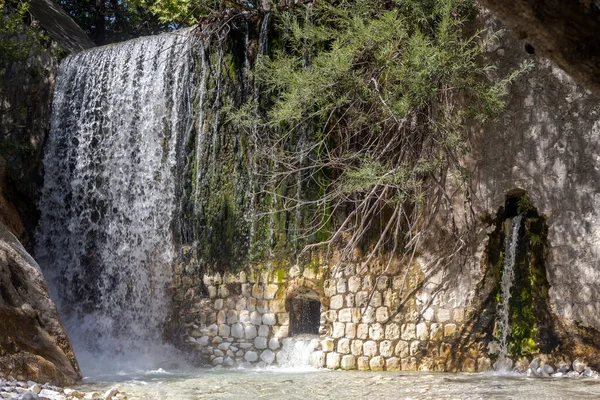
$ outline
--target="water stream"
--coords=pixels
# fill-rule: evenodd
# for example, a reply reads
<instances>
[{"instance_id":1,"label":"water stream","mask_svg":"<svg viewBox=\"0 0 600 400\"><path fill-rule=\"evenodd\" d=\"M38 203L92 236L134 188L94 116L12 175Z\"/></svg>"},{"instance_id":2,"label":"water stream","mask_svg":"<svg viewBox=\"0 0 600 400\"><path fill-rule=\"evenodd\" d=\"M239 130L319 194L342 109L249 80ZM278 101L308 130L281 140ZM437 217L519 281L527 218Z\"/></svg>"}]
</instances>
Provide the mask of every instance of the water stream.
<instances>
[{"instance_id":1,"label":"water stream","mask_svg":"<svg viewBox=\"0 0 600 400\"><path fill-rule=\"evenodd\" d=\"M511 223L510 233L505 239L505 246L503 262L503 270L501 284L501 299L497 306L498 324L500 333L499 342L500 347L497 365L497 370L507 370L513 366L508 359L508 340L511 330L509 319L509 304L511 296L511 289L513 285L515 276L514 269L519 236L519 231L521 224L522 216L519 215L512 218Z\"/></svg>"}]
</instances>

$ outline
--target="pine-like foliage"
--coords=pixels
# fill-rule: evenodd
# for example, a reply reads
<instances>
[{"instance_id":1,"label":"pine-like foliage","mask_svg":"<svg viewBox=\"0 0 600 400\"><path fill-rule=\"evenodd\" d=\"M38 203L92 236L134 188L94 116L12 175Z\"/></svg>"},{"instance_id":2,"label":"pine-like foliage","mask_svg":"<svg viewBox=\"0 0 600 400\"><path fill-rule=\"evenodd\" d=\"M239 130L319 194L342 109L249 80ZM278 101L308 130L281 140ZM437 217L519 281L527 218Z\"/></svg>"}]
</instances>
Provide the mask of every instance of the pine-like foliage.
<instances>
[{"instance_id":1,"label":"pine-like foliage","mask_svg":"<svg viewBox=\"0 0 600 400\"><path fill-rule=\"evenodd\" d=\"M368 0L346 1L319 1L279 13L282 44L271 56L260 59L257 77L270 99L270 106L261 121L269 140L264 140L265 173L272 179L267 193L280 204L278 210L295 211L299 217L295 226L297 239L321 232L319 245L343 245L342 260L348 257L354 248L368 239L371 257L384 248L390 253L408 254L415 249L443 201L449 200L445 190L448 178L461 182L466 176L460 161L468 151L467 127L494 117L502 110L507 85L524 70L525 66L499 82L490 82L486 74L492 67L485 64L482 55L485 45L480 32L468 34L465 25L474 15L474 3L469 0Z\"/></svg>"}]
</instances>

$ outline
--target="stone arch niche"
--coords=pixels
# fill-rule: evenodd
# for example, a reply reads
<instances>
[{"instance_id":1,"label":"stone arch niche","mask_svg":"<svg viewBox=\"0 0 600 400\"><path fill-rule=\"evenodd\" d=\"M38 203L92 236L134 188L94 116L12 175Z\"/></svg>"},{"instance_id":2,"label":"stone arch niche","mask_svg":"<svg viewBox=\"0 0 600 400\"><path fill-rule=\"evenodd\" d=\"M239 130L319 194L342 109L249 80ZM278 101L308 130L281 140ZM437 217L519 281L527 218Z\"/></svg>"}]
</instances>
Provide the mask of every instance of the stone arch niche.
<instances>
[{"instance_id":1,"label":"stone arch niche","mask_svg":"<svg viewBox=\"0 0 600 400\"><path fill-rule=\"evenodd\" d=\"M286 309L289 314L289 336L295 336L304 334L319 335L321 313L321 303L318 294L309 288L300 288L292 294L288 295L286 302Z\"/></svg>"}]
</instances>

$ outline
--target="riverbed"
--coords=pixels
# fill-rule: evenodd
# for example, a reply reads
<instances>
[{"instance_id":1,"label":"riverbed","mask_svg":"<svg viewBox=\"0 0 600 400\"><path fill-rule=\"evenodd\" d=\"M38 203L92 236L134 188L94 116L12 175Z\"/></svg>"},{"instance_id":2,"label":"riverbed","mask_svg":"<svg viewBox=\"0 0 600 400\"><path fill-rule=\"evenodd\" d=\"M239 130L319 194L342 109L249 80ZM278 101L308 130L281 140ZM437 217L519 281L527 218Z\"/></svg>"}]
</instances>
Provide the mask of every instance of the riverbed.
<instances>
[{"instance_id":1,"label":"riverbed","mask_svg":"<svg viewBox=\"0 0 600 400\"><path fill-rule=\"evenodd\" d=\"M462 373L390 372L332 371L331 370L303 369L262 369L248 370L240 369L226 370L205 369L190 371L169 372L162 370L148 371L137 374L86 378L79 389L87 391L95 390L102 391L115 386L126 393L129 399L152 400L245 399L391 399L555 399L600 399L600 379L588 378L532 378L516 375L501 375L493 373L468 374Z\"/></svg>"}]
</instances>

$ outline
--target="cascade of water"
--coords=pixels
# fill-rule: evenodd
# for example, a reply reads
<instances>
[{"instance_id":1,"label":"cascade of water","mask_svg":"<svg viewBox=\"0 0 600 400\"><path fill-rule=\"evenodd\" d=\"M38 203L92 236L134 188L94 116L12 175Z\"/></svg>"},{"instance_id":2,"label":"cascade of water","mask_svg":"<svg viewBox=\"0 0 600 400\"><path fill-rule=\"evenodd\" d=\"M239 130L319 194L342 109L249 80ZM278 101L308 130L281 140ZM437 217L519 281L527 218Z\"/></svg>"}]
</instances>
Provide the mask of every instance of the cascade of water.
<instances>
[{"instance_id":1,"label":"cascade of water","mask_svg":"<svg viewBox=\"0 0 600 400\"><path fill-rule=\"evenodd\" d=\"M44 158L45 178L39 205L41 215L36 237L36 257L43 270L85 373L98 364L99 354L111 359L110 369L119 368L119 360L144 363L151 362L143 356L156 352L167 311L166 285L170 279L174 250L171 229L175 211L175 189L178 149L193 128L195 121L193 102L195 36L185 31L145 38L71 55L61 63L56 84L50 133Z\"/></svg>"},{"instance_id":2,"label":"cascade of water","mask_svg":"<svg viewBox=\"0 0 600 400\"><path fill-rule=\"evenodd\" d=\"M511 228L510 232L505 239L505 247L503 261L503 269L501 285L501 298L497 307L498 323L500 331L500 348L498 362L498 369L507 369L511 367L510 363L507 359L508 353L508 344L507 342L511 329L509 322L509 304L511 293L510 293L514 280L514 268L522 216L519 215L512 218L511 223Z\"/></svg>"},{"instance_id":3,"label":"cascade of water","mask_svg":"<svg viewBox=\"0 0 600 400\"><path fill-rule=\"evenodd\" d=\"M303 334L284 339L282 343L282 347L280 351L277 355L277 362L280 368L284 368L291 369L306 368L311 366L311 355L315 354L314 351L319 343L319 336L311 334Z\"/></svg>"}]
</instances>

